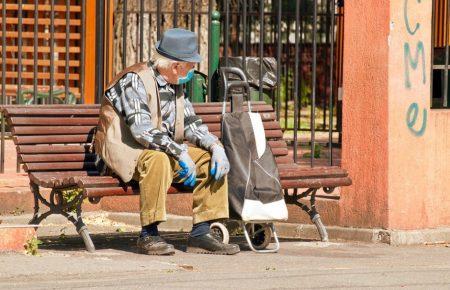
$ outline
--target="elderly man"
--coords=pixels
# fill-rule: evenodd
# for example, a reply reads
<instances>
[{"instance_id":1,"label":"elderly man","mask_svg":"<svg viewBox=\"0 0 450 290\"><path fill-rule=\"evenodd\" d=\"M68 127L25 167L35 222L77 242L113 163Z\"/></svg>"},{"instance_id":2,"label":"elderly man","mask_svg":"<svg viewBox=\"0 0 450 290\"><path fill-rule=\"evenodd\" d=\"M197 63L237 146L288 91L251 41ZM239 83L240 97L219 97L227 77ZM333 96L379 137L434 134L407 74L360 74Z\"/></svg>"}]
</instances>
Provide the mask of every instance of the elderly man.
<instances>
[{"instance_id":1,"label":"elderly man","mask_svg":"<svg viewBox=\"0 0 450 290\"><path fill-rule=\"evenodd\" d=\"M187 251L196 253L235 254L239 252L238 245L224 244L216 240L210 233L210 221L228 217L228 192L226 176L229 170L229 163L222 146L216 137L209 132L207 127L195 113L192 104L184 96L182 85L188 82L193 76L195 64L201 61L197 46L197 36L193 32L182 29L168 29L156 44L156 54L150 62L136 64L119 73L107 87L102 103L99 122L95 139L95 146L99 171L110 170L126 182L132 179L139 181L140 191L140 214L142 230L137 243L138 251L145 254L156 255L174 255L174 247L166 242L158 233L158 223L166 220L166 194L172 183L182 183L186 186L193 188L193 226L187 241ZM197 147L185 145L182 139L186 139Z\"/></svg>"}]
</instances>

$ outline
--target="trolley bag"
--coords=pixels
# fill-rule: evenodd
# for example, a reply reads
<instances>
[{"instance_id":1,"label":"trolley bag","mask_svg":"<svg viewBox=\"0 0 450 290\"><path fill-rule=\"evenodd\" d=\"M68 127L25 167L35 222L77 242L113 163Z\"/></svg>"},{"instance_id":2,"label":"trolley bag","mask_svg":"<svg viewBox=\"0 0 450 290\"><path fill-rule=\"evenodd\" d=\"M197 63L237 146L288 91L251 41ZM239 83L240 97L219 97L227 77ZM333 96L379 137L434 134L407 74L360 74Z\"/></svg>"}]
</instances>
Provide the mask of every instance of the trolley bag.
<instances>
[{"instance_id":1,"label":"trolley bag","mask_svg":"<svg viewBox=\"0 0 450 290\"><path fill-rule=\"evenodd\" d=\"M224 88L224 98L222 114L222 141L225 151L230 163L230 170L228 174L229 201L231 218L250 222L287 220L288 214L282 191L275 159L266 140L262 119L259 113L251 112L251 105L249 99L249 86L245 76L242 71L236 68L224 68L222 80ZM229 89L243 88L246 93L232 96L232 108L230 113L225 113L227 96ZM227 73L233 73L239 75L243 81L227 81ZM243 112L242 107L243 94L247 96L248 106L248 112Z\"/></svg>"}]
</instances>

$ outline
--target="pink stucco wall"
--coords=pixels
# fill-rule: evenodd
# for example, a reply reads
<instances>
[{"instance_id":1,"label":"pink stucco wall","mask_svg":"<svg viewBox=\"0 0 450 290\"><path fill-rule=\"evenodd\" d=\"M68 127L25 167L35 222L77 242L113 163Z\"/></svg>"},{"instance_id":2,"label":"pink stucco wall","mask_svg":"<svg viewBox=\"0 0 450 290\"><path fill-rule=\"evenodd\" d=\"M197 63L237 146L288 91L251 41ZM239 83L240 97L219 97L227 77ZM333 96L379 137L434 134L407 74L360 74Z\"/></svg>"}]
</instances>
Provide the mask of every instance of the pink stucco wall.
<instances>
[{"instance_id":1,"label":"pink stucco wall","mask_svg":"<svg viewBox=\"0 0 450 290\"><path fill-rule=\"evenodd\" d=\"M417 229L450 226L450 192L448 185L450 178L450 110L430 110L431 41L432 1L400 0L355 0L345 2L344 94L343 125L343 147L342 166L349 170L354 182L352 187L344 188L340 205L340 223L345 226L366 227L380 227L392 229Z\"/></svg>"},{"instance_id":2,"label":"pink stucco wall","mask_svg":"<svg viewBox=\"0 0 450 290\"><path fill-rule=\"evenodd\" d=\"M387 164L388 156L388 52L387 39L389 32L389 0L353 0L345 2L344 60L343 107L343 136L342 167L348 169L354 184L350 187L343 188L340 204L340 224L345 226L366 227L387 227L388 213L387 187L388 175Z\"/></svg>"}]
</instances>

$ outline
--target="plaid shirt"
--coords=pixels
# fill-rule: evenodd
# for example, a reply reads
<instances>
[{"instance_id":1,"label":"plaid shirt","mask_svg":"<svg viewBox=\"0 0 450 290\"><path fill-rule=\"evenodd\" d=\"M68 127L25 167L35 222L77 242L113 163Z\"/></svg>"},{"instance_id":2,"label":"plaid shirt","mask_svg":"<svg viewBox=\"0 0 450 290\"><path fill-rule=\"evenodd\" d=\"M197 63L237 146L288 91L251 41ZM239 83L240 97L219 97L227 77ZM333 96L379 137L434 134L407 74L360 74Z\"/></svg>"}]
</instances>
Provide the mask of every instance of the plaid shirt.
<instances>
[{"instance_id":1,"label":"plaid shirt","mask_svg":"<svg viewBox=\"0 0 450 290\"><path fill-rule=\"evenodd\" d=\"M115 108L124 118L135 140L146 148L162 151L178 159L181 153L188 150L186 144L178 144L173 140L174 136L176 113L175 109L176 105L176 98L175 91L167 81L154 69L156 79L160 96L160 102L162 121L161 131L153 126L151 120L152 117L147 102L148 97L143 82L137 74L132 72L125 74L115 85L105 92L105 97L112 103ZM184 120L184 137L191 143L208 151L211 146L218 141L217 137L210 133L206 125L202 123L201 118L196 115L191 102L185 97Z\"/></svg>"}]
</instances>

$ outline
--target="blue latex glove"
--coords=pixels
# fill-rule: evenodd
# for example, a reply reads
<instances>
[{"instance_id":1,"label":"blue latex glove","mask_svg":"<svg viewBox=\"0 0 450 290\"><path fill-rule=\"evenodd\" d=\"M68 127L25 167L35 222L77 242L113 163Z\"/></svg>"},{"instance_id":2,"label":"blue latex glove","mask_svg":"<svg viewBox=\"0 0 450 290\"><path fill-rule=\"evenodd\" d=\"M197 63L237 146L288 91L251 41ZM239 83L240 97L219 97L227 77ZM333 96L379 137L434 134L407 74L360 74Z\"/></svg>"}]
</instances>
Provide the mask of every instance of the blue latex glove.
<instances>
[{"instance_id":1,"label":"blue latex glove","mask_svg":"<svg viewBox=\"0 0 450 290\"><path fill-rule=\"evenodd\" d=\"M224 149L223 147L217 144L214 144L211 148L212 157L211 158L211 168L210 173L213 177L214 175L215 180L219 180L220 179L228 173L230 169L230 165Z\"/></svg>"},{"instance_id":2,"label":"blue latex glove","mask_svg":"<svg viewBox=\"0 0 450 290\"><path fill-rule=\"evenodd\" d=\"M181 179L186 178L183 183L186 186L194 187L196 182L196 168L195 164L187 152L182 152L179 159L179 164L182 169L178 171L179 176Z\"/></svg>"}]
</instances>

